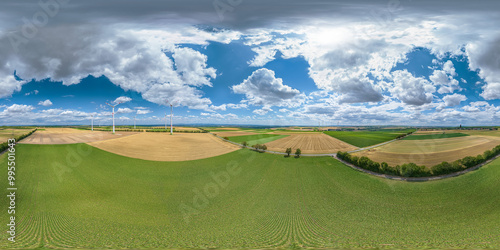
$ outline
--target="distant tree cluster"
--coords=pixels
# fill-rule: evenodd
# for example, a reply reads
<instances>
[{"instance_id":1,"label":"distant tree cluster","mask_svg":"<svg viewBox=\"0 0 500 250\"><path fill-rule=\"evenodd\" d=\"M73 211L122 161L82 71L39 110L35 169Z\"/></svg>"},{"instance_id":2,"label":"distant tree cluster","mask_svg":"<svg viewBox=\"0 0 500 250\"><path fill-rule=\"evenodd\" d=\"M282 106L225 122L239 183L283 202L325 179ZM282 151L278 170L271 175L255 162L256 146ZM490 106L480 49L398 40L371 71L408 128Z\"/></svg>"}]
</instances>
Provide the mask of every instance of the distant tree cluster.
<instances>
[{"instance_id":1,"label":"distant tree cluster","mask_svg":"<svg viewBox=\"0 0 500 250\"><path fill-rule=\"evenodd\" d=\"M374 172L389 175L407 177L423 177L444 175L461 171L481 164L495 157L500 154L500 144L491 150L485 151L482 155L472 156L468 156L450 163L448 162L443 162L428 169L424 166L419 166L414 163L409 163L398 165L394 167L390 166L385 162L380 163L372 161L372 160L365 156L359 157L353 156L346 152L337 151L337 157L342 160L364 169Z\"/></svg>"}]
</instances>

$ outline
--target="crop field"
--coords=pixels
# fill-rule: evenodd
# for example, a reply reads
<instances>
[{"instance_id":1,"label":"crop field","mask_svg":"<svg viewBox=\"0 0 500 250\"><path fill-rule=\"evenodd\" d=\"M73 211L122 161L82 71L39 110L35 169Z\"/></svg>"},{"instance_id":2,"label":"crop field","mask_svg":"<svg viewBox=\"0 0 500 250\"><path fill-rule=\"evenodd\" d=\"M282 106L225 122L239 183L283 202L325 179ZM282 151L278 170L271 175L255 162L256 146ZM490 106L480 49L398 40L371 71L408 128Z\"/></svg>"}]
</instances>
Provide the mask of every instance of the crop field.
<instances>
[{"instance_id":1,"label":"crop field","mask_svg":"<svg viewBox=\"0 0 500 250\"><path fill-rule=\"evenodd\" d=\"M24 134L26 134L33 130L34 129L22 129L4 128L0 128L0 143L6 142L7 140L11 138L15 138Z\"/></svg>"},{"instance_id":2,"label":"crop field","mask_svg":"<svg viewBox=\"0 0 500 250\"><path fill-rule=\"evenodd\" d=\"M465 133L471 135L485 136L489 136L500 137L500 131L496 130L476 130L478 131L472 130L466 130L464 131L460 131L461 133Z\"/></svg>"},{"instance_id":3,"label":"crop field","mask_svg":"<svg viewBox=\"0 0 500 250\"><path fill-rule=\"evenodd\" d=\"M168 133L139 133L131 136L109 140L93 142L88 144L96 147L116 154L140 159L156 161L183 161L207 158L231 152L240 148L224 141L210 134L200 133L189 133L185 134L181 133L175 133L171 135Z\"/></svg>"},{"instance_id":4,"label":"crop field","mask_svg":"<svg viewBox=\"0 0 500 250\"><path fill-rule=\"evenodd\" d=\"M36 145L18 144L17 149L17 177L18 195L16 217L17 234L15 243L8 242L6 237L0 237L0 248L104 248L113 249L136 248L290 248L304 247L321 248L500 248L500 181L500 160L496 161L474 172L451 179L421 183L411 183L382 179L358 172L329 157L286 158L276 155L256 153L245 149L208 159L185 162L153 162L119 156L84 144L60 145ZM6 182L1 182L3 204L7 204ZM8 213L0 213L0 221L8 221ZM0 165L8 165L4 154L0 159ZM68 162L68 152L72 152L74 160Z\"/></svg>"},{"instance_id":5,"label":"crop field","mask_svg":"<svg viewBox=\"0 0 500 250\"><path fill-rule=\"evenodd\" d=\"M212 133L217 135L221 137L232 137L241 136L250 135L254 135L259 134L254 132L238 131L222 131L220 132L212 132Z\"/></svg>"},{"instance_id":6,"label":"crop field","mask_svg":"<svg viewBox=\"0 0 500 250\"><path fill-rule=\"evenodd\" d=\"M354 153L357 156L366 156L375 161L380 162L387 162L389 165L394 166L410 162L431 167L444 161L452 162L467 156L476 156L484 153L484 151L489 150L500 144L500 137L484 136L462 136L460 137L438 139L416 140L400 140L377 148ZM414 136L421 136L419 135L411 135Z\"/></svg>"},{"instance_id":7,"label":"crop field","mask_svg":"<svg viewBox=\"0 0 500 250\"><path fill-rule=\"evenodd\" d=\"M423 140L434 139L453 138L458 137L469 136L468 134L460 133L435 133L431 134L427 134L411 135L404 138L403 140Z\"/></svg>"},{"instance_id":8,"label":"crop field","mask_svg":"<svg viewBox=\"0 0 500 250\"><path fill-rule=\"evenodd\" d=\"M64 144L83 143L99 141L104 140L114 139L124 137L132 135L137 133L129 132L117 132L114 136L111 132L93 131L83 130L68 128L46 128L39 131L38 130L28 138L24 139L21 143L30 144Z\"/></svg>"},{"instance_id":9,"label":"crop field","mask_svg":"<svg viewBox=\"0 0 500 250\"><path fill-rule=\"evenodd\" d=\"M276 140L287 137L289 135L271 134L254 134L256 135L237 136L229 137L229 140L234 142L241 143L246 141L248 145L253 146L251 145L259 144L263 144Z\"/></svg>"},{"instance_id":10,"label":"crop field","mask_svg":"<svg viewBox=\"0 0 500 250\"><path fill-rule=\"evenodd\" d=\"M355 146L362 148L378 144L395 139L398 135L406 134L416 130L412 129L399 130L391 129L382 129L384 130L372 131L325 131L324 133Z\"/></svg>"},{"instance_id":11,"label":"crop field","mask_svg":"<svg viewBox=\"0 0 500 250\"><path fill-rule=\"evenodd\" d=\"M291 133L291 135L285 138L266 143L268 150L283 152L288 148L292 148L292 154L297 148L301 149L302 153L313 154L318 154L335 153L340 150L341 151L348 151L353 150L358 148L342 141L322 133Z\"/></svg>"}]
</instances>

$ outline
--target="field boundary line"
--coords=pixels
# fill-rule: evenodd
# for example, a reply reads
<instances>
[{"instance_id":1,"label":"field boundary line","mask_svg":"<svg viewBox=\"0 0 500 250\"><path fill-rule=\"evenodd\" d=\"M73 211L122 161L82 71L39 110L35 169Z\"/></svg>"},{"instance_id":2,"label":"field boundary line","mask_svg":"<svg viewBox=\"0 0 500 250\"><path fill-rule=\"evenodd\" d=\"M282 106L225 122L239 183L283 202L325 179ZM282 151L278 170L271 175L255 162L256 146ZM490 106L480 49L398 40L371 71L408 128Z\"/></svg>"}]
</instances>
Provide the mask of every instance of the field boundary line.
<instances>
[{"instance_id":1,"label":"field boundary line","mask_svg":"<svg viewBox=\"0 0 500 250\"><path fill-rule=\"evenodd\" d=\"M15 142L14 146L15 146L20 142L30 137L35 133L36 133L36 131L34 132L30 135L20 140ZM1 156L6 153L9 149L8 147L7 149L1 152L0 151L0 156Z\"/></svg>"},{"instance_id":2,"label":"field boundary line","mask_svg":"<svg viewBox=\"0 0 500 250\"><path fill-rule=\"evenodd\" d=\"M390 143L400 140L401 140L410 135L413 134L413 133L409 134L408 134L400 138L398 138L388 141L382 143L367 147L362 148L358 148L358 149L351 151L346 152L348 153L353 153L360 152L366 150L372 149L378 147L383 146Z\"/></svg>"},{"instance_id":3,"label":"field boundary line","mask_svg":"<svg viewBox=\"0 0 500 250\"><path fill-rule=\"evenodd\" d=\"M255 150L253 147L249 146L245 146L239 143L234 142L229 140L227 140L211 132L208 133L222 140L238 146L244 148ZM336 153L330 153L328 154L302 154L299 156L312 157L316 157L327 156L332 157L336 156ZM259 150L259 152L263 152L273 154L283 155L287 155L287 153L283 152L272 151L268 150Z\"/></svg>"},{"instance_id":4,"label":"field boundary line","mask_svg":"<svg viewBox=\"0 0 500 250\"><path fill-rule=\"evenodd\" d=\"M487 161L472 167L465 169L461 171L444 175L427 177L407 177L388 175L374 172L354 165L350 163L344 161L340 159L336 156L331 156L345 165L359 171L378 177L393 180L412 182L422 182L440 180L458 176L477 170L483 166L488 164L500 157L500 154Z\"/></svg>"}]
</instances>

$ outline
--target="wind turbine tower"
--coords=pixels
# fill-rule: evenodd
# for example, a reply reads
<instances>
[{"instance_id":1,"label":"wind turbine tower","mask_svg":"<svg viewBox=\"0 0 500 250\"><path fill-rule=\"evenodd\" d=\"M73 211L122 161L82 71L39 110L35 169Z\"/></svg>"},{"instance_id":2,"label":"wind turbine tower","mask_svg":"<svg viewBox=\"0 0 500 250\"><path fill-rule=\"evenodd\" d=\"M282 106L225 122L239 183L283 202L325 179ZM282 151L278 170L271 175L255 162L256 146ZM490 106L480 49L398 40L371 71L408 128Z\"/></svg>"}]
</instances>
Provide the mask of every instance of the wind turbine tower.
<instances>
[{"instance_id":1,"label":"wind turbine tower","mask_svg":"<svg viewBox=\"0 0 500 250\"><path fill-rule=\"evenodd\" d=\"M136 116L134 116L134 129L136 129Z\"/></svg>"},{"instance_id":2,"label":"wind turbine tower","mask_svg":"<svg viewBox=\"0 0 500 250\"><path fill-rule=\"evenodd\" d=\"M109 106L112 107L112 114L113 130L113 134L115 134L115 122L114 118L115 112L114 110L117 105L121 104L121 102L118 103L114 105L112 105L108 103L105 103Z\"/></svg>"},{"instance_id":3,"label":"wind turbine tower","mask_svg":"<svg viewBox=\"0 0 500 250\"><path fill-rule=\"evenodd\" d=\"M91 123L91 131L93 131L94 115L91 115L92 118Z\"/></svg>"},{"instance_id":4,"label":"wind turbine tower","mask_svg":"<svg viewBox=\"0 0 500 250\"><path fill-rule=\"evenodd\" d=\"M167 130L167 112L165 112L165 130Z\"/></svg>"},{"instance_id":5,"label":"wind turbine tower","mask_svg":"<svg viewBox=\"0 0 500 250\"><path fill-rule=\"evenodd\" d=\"M172 103L167 100L167 102L170 106L171 110L170 121L170 135L173 135L173 103Z\"/></svg>"}]
</instances>

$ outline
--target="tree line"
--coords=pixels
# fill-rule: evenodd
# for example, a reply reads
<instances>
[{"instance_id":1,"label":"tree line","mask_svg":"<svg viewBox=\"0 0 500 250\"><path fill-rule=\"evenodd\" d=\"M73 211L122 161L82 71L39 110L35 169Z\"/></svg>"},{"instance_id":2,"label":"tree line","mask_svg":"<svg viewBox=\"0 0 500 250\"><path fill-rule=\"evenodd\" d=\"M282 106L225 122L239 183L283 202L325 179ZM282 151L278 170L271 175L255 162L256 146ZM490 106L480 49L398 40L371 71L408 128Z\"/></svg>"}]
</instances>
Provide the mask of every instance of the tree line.
<instances>
[{"instance_id":1,"label":"tree line","mask_svg":"<svg viewBox=\"0 0 500 250\"><path fill-rule=\"evenodd\" d=\"M29 136L34 133L37 129L35 129L30 132L26 134L21 135L15 138L14 138L16 142L16 143L25 138ZM9 148L8 143L9 142L5 142L0 144L0 152L2 152L8 149ZM10 139L12 139L11 137Z\"/></svg>"},{"instance_id":2,"label":"tree line","mask_svg":"<svg viewBox=\"0 0 500 250\"><path fill-rule=\"evenodd\" d=\"M352 155L346 152L338 151L337 153L337 157L342 160L364 169L377 173L395 176L408 177L424 177L444 175L461 171L481 164L495 157L500 154L500 144L491 150L487 150L482 154L475 156L468 156L450 163L448 162L443 162L434 166L429 169L424 166L420 166L414 163L409 163L398 165L394 167L390 166L385 162L379 163L372 160L365 156L360 157Z\"/></svg>"}]
</instances>

